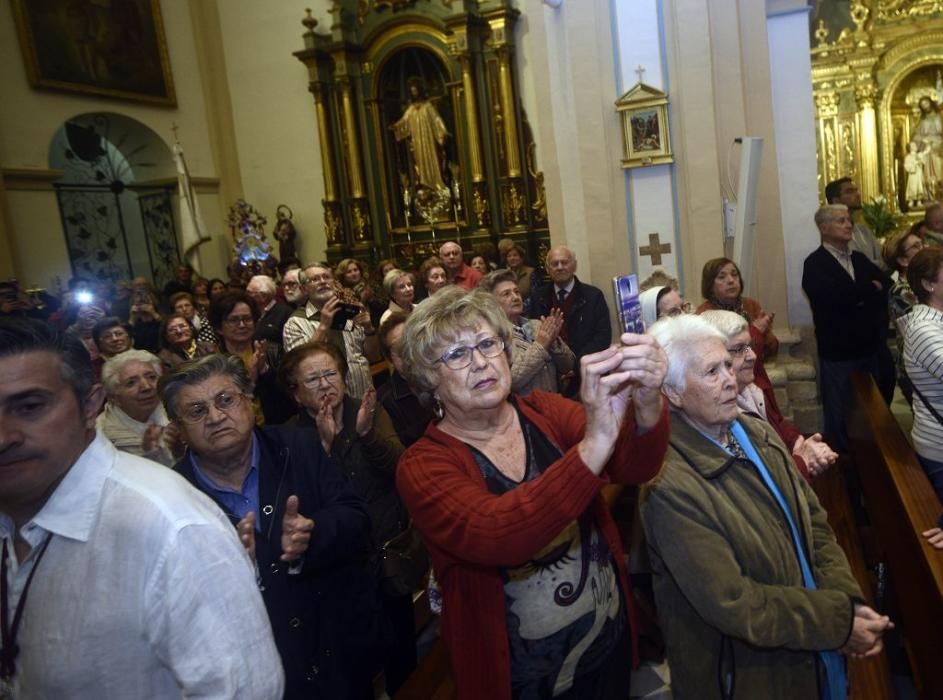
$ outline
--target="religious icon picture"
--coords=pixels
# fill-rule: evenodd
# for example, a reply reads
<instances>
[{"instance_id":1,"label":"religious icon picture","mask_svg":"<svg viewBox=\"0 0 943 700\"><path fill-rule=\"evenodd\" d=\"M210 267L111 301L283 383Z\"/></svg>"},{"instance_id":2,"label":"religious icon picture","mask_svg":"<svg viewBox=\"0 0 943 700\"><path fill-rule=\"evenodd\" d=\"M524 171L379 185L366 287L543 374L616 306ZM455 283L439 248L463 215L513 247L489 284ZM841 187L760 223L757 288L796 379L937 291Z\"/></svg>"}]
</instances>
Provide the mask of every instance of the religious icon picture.
<instances>
[{"instance_id":1,"label":"religious icon picture","mask_svg":"<svg viewBox=\"0 0 943 700\"><path fill-rule=\"evenodd\" d=\"M73 92L171 107L177 106L159 0L124 0L120 2L63 2L55 0L12 0L12 9L29 81L34 88Z\"/></svg>"},{"instance_id":2,"label":"religious icon picture","mask_svg":"<svg viewBox=\"0 0 943 700\"><path fill-rule=\"evenodd\" d=\"M670 146L667 105L668 101L667 94L643 83L638 83L616 102L616 108L622 117L623 141L622 167L627 169L674 162Z\"/></svg>"}]
</instances>

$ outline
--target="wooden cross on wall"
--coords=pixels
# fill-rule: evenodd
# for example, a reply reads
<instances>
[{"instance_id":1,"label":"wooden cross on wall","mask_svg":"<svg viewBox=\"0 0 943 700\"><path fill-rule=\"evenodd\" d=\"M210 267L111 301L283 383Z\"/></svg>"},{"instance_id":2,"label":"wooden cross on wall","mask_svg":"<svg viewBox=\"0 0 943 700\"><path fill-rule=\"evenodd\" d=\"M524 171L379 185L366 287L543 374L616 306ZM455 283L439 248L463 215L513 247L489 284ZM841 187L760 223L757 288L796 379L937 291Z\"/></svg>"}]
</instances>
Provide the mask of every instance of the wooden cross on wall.
<instances>
[{"instance_id":1,"label":"wooden cross on wall","mask_svg":"<svg viewBox=\"0 0 943 700\"><path fill-rule=\"evenodd\" d=\"M651 265L658 265L662 263L662 254L671 254L671 243L666 243L662 244L659 240L659 234L656 232L648 235L649 245L639 247L639 254L642 256L651 256Z\"/></svg>"}]
</instances>

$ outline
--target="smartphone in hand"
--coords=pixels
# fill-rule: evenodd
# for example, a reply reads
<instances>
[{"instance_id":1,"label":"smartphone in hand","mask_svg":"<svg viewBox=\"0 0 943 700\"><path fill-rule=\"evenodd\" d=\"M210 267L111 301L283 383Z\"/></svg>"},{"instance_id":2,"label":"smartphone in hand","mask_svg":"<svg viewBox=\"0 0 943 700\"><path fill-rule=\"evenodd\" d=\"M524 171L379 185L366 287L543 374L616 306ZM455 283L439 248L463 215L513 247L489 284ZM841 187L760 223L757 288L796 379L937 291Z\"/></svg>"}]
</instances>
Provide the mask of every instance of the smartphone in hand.
<instances>
[{"instance_id":1,"label":"smartphone in hand","mask_svg":"<svg viewBox=\"0 0 943 700\"><path fill-rule=\"evenodd\" d=\"M641 334L645 332L644 324L641 318L641 307L639 299L639 288L637 276L632 274L613 277L612 281L615 305L623 332Z\"/></svg>"}]
</instances>

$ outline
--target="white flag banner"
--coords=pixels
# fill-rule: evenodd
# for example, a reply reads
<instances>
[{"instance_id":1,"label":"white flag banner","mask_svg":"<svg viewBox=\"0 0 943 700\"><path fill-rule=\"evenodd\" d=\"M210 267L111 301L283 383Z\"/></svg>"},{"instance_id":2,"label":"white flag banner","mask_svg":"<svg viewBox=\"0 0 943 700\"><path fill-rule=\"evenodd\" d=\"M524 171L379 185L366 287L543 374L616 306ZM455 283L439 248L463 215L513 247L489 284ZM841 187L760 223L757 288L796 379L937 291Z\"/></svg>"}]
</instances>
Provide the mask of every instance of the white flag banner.
<instances>
[{"instance_id":1,"label":"white flag banner","mask_svg":"<svg viewBox=\"0 0 943 700\"><path fill-rule=\"evenodd\" d=\"M180 204L180 238L183 245L183 255L186 260L196 272L200 272L198 264L197 246L211 239L207 235L190 177L185 161L183 151L179 143L175 143L173 147L174 157L178 174L178 185Z\"/></svg>"}]
</instances>

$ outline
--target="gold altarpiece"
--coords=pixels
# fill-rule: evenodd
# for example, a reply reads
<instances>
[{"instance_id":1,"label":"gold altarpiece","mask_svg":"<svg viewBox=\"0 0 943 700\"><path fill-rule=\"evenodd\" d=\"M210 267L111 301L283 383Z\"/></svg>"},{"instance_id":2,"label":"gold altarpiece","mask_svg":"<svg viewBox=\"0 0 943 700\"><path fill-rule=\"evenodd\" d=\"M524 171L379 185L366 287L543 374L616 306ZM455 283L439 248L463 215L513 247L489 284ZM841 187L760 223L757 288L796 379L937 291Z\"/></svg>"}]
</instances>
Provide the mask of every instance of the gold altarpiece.
<instances>
[{"instance_id":1,"label":"gold altarpiece","mask_svg":"<svg viewBox=\"0 0 943 700\"><path fill-rule=\"evenodd\" d=\"M457 239L467 252L478 244L508 236L520 242L536 260L547 250L549 235L542 172L538 171L536 148L520 101L515 59L515 25L520 13L506 0L334 0L330 34L316 33L317 23L309 14L305 19L304 49L293 54L309 69L309 89L314 98L325 188L323 207L328 260L352 256L372 261L392 255L412 265L436 251L443 239Z\"/></svg>"},{"instance_id":2,"label":"gold altarpiece","mask_svg":"<svg viewBox=\"0 0 943 700\"><path fill-rule=\"evenodd\" d=\"M943 122L939 113L943 104L943 0L854 0L850 3L820 0L812 20L812 72L816 117L819 191L824 201L825 183L847 175L857 180L865 201L883 195L892 209L920 219L926 202L943 199Z\"/></svg>"}]
</instances>

